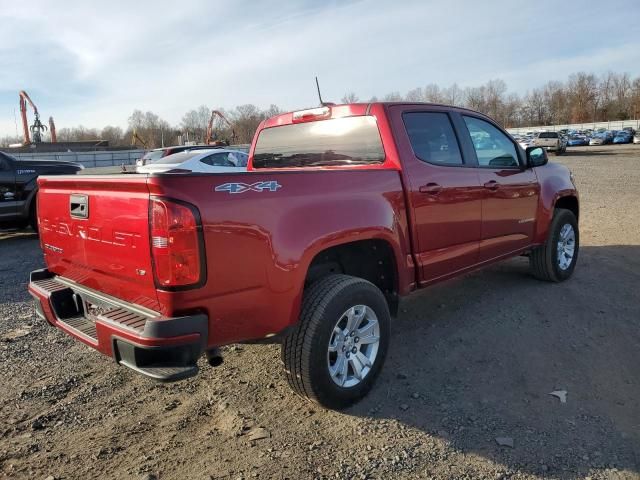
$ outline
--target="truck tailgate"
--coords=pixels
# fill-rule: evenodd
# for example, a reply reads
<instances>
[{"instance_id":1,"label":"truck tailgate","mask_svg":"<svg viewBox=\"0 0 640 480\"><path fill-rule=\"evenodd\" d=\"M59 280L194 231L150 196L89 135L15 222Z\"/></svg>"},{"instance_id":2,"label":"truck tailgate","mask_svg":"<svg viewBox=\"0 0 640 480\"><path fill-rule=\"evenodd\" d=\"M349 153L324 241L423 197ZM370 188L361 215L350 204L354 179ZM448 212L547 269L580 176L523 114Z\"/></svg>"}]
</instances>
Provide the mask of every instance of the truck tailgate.
<instances>
[{"instance_id":1,"label":"truck tailgate","mask_svg":"<svg viewBox=\"0 0 640 480\"><path fill-rule=\"evenodd\" d=\"M152 267L149 237L149 192L145 176L123 175L103 175L99 176L60 176L39 178L38 211L40 239L48 269L52 272L88 287L138 305L158 311L158 303Z\"/></svg>"}]
</instances>

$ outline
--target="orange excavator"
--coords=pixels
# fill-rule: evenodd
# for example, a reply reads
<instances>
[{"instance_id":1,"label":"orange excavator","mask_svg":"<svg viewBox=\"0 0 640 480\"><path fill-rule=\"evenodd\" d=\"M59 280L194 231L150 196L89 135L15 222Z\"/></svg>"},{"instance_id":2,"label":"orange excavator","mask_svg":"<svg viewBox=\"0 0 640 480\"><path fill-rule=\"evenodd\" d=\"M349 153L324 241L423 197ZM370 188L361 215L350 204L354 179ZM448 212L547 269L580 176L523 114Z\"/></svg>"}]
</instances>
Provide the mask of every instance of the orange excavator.
<instances>
[{"instance_id":1,"label":"orange excavator","mask_svg":"<svg viewBox=\"0 0 640 480\"><path fill-rule=\"evenodd\" d=\"M222 123L223 123L231 129L232 143L235 142L236 138L237 137L232 125L222 112L217 110L213 110L211 114L206 132L205 143L207 145L221 145L225 144L228 145L229 141L214 140L213 137L214 130L213 128L213 124L216 117L220 119Z\"/></svg>"},{"instance_id":2,"label":"orange excavator","mask_svg":"<svg viewBox=\"0 0 640 480\"><path fill-rule=\"evenodd\" d=\"M25 91L19 91L19 99L22 123L23 125L24 145L29 145L33 143L37 144L42 142L42 133L47 130L47 126L40 121L39 113L36 106ZM49 123L51 130L51 140L54 144L57 141L55 127L52 116L51 118L50 116ZM34 123L30 126L28 125L27 114L27 104L30 105L34 113Z\"/></svg>"}]
</instances>

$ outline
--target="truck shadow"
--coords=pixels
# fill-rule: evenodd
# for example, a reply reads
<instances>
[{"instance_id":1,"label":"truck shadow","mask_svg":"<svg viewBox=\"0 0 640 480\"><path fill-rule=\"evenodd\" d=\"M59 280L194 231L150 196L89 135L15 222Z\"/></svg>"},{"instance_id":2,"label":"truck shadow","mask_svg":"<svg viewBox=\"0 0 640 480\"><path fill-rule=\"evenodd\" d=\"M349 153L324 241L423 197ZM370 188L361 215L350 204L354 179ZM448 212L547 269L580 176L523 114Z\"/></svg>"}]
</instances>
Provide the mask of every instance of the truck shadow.
<instances>
[{"instance_id":1,"label":"truck shadow","mask_svg":"<svg viewBox=\"0 0 640 480\"><path fill-rule=\"evenodd\" d=\"M527 258L518 258L431 288L422 295L412 296L402 304L399 318L393 320L393 333L389 356L380 378L370 395L348 412L357 416L394 419L424 432L462 453L480 455L493 461L507 472L524 471L532 474L565 478L577 478L615 468L633 478L640 470L640 383L638 373L640 354L640 301L640 246L583 246L578 267L572 280L559 284L542 283L529 276ZM548 393L558 390L568 391L566 404ZM513 438L513 447L497 445L496 437Z\"/></svg>"},{"instance_id":2,"label":"truck shadow","mask_svg":"<svg viewBox=\"0 0 640 480\"><path fill-rule=\"evenodd\" d=\"M563 155L566 156L608 156L617 154L613 151L607 151L597 147L588 147L594 150L573 150L570 146Z\"/></svg>"}]
</instances>

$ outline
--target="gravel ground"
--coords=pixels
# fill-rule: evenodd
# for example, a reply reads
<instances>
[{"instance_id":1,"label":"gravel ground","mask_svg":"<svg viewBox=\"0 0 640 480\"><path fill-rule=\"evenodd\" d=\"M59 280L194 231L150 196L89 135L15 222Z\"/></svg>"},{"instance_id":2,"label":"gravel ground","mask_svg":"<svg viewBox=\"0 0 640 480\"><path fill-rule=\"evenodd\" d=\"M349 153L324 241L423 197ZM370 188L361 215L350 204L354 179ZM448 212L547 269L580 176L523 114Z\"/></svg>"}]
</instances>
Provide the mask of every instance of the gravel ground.
<instances>
[{"instance_id":1,"label":"gravel ground","mask_svg":"<svg viewBox=\"0 0 640 480\"><path fill-rule=\"evenodd\" d=\"M37 237L27 232L0 233L0 478L141 478L148 479L351 478L461 478L520 479L547 478L640 479L640 214L640 146L573 148L566 156L551 159L567 164L574 172L580 189L582 248L574 278L558 286L539 282L528 276L526 258L518 258L431 288L404 301L394 325L390 354L379 380L367 399L343 413L327 411L291 394L282 377L277 346L233 346L225 348L225 364L213 370L203 362L200 376L177 384L157 384L139 377L35 318L25 282L28 272L43 265ZM566 404L548 393L566 389Z\"/></svg>"}]
</instances>

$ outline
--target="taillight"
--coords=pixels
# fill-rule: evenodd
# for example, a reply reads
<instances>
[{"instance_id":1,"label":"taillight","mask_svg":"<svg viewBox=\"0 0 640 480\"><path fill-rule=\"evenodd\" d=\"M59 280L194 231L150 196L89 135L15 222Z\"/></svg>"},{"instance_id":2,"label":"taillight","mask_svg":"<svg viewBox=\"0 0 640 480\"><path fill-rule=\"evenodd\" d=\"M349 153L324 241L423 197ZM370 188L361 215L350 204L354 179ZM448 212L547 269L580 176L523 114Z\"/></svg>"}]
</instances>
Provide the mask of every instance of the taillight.
<instances>
[{"instance_id":1,"label":"taillight","mask_svg":"<svg viewBox=\"0 0 640 480\"><path fill-rule=\"evenodd\" d=\"M204 255L201 237L201 226L199 222L199 215L195 207L184 203L166 199L152 198L150 207L151 225L151 247L156 283L160 288L184 287L197 285L204 280Z\"/></svg>"}]
</instances>

